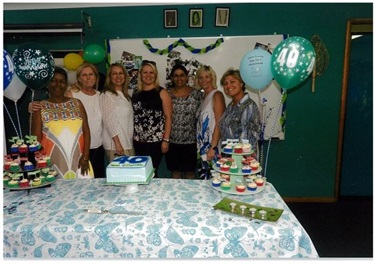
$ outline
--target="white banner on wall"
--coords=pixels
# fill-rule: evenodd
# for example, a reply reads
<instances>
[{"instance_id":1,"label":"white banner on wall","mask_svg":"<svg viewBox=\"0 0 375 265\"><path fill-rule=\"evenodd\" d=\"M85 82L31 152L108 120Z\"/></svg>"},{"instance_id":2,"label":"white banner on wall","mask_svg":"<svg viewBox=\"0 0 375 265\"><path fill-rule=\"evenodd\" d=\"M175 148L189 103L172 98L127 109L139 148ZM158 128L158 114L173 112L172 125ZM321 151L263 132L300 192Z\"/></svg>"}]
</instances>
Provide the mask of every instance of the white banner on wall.
<instances>
[{"instance_id":1,"label":"white banner on wall","mask_svg":"<svg viewBox=\"0 0 375 265\"><path fill-rule=\"evenodd\" d=\"M246 53L259 46L272 52L275 47L284 39L284 35L260 35L258 36L242 36L220 37L190 38L176 38L112 39L107 41L107 50L110 59L110 63L121 62L128 71L131 78L130 87L132 91L136 86L136 77L142 60L148 60L155 61L159 72L160 84L165 87L169 85L169 72L176 61L185 65L189 72L190 78L189 82L192 86L195 72L201 65L210 65L215 71L217 75L217 85L219 90L223 91L220 82L220 78L227 69L231 67L239 69L241 60ZM285 130L283 122L285 122L285 101L281 102L282 91L273 80L270 85L265 89L260 91L258 90L246 89L251 97L258 105L262 113L265 126L264 135L264 139L269 139L272 132L272 138L285 139ZM230 103L230 98L226 96L226 104Z\"/></svg>"}]
</instances>

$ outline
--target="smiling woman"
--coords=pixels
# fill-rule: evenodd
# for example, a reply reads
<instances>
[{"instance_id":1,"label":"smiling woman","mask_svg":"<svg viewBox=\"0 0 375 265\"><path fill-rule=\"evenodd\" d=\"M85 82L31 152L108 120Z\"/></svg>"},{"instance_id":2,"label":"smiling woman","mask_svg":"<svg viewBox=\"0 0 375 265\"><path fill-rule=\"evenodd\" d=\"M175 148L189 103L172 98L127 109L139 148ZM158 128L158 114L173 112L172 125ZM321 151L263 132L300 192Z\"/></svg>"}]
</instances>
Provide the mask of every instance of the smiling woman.
<instances>
[{"instance_id":1,"label":"smiling woman","mask_svg":"<svg viewBox=\"0 0 375 265\"><path fill-rule=\"evenodd\" d=\"M90 170L91 167L89 159L90 133L85 109L79 100L66 97L65 94L67 87L67 73L61 68L55 67L54 75L47 87L49 92L49 98L40 102L40 110L33 112L31 133L36 136L44 149L43 152L50 157L60 175L66 179L74 179L81 175L93 176ZM67 133L59 133L64 130Z\"/></svg>"},{"instance_id":2,"label":"smiling woman","mask_svg":"<svg viewBox=\"0 0 375 265\"><path fill-rule=\"evenodd\" d=\"M116 155L120 156L124 155L131 156L135 154L133 146L133 111L130 97L128 91L129 77L123 65L119 63L111 64L107 72L104 88L100 96L100 106L103 117L103 144L108 161L112 161Z\"/></svg>"},{"instance_id":3,"label":"smiling woman","mask_svg":"<svg viewBox=\"0 0 375 265\"><path fill-rule=\"evenodd\" d=\"M221 139L225 140L228 139L235 139L248 140L252 147L255 151L255 155L259 156L258 144L258 140L260 140L260 133L261 127L260 112L255 102L250 98L248 93L245 90L245 84L242 79L239 70L228 69L223 75L219 83L224 87L224 91L232 100L228 105L220 121L220 127Z\"/></svg>"}]
</instances>

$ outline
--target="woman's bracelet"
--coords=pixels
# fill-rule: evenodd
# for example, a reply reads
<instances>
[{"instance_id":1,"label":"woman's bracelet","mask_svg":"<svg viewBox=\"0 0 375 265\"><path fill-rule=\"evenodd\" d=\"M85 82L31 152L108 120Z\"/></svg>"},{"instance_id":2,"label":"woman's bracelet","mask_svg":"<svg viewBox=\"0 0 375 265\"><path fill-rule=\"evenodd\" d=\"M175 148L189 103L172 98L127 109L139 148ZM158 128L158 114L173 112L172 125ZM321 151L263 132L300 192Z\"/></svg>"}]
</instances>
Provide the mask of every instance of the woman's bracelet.
<instances>
[{"instance_id":1,"label":"woman's bracelet","mask_svg":"<svg viewBox=\"0 0 375 265\"><path fill-rule=\"evenodd\" d=\"M170 143L170 139L164 138L163 137L162 141L168 143Z\"/></svg>"}]
</instances>

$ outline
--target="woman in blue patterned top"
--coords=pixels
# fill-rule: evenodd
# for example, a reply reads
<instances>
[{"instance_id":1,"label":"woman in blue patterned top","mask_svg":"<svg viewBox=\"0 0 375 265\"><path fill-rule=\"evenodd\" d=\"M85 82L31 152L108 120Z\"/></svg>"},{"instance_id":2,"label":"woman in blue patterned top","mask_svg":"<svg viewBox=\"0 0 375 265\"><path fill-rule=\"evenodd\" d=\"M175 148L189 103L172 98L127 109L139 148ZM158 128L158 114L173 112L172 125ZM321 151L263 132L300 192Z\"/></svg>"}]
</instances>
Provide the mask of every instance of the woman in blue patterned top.
<instances>
[{"instance_id":1,"label":"woman in blue patterned top","mask_svg":"<svg viewBox=\"0 0 375 265\"><path fill-rule=\"evenodd\" d=\"M224 142L227 139L244 139L249 140L249 142L257 155L258 153L258 142L261 128L260 119L260 113L258 107L254 101L250 98L249 94L245 92L245 84L241 78L239 70L235 70L230 67L223 75L220 82L224 89L225 94L232 98L232 100L228 105L220 121L220 128L221 138Z\"/></svg>"},{"instance_id":2,"label":"woman in blue patterned top","mask_svg":"<svg viewBox=\"0 0 375 265\"><path fill-rule=\"evenodd\" d=\"M173 85L167 89L172 99L173 104L172 127L170 141L169 150L166 154L166 162L168 170L170 170L173 178L182 178L195 179L195 174L197 161L196 156L197 152L196 139L196 113L204 96L202 92L191 87L187 84L188 80L188 71L183 65L177 64L172 68L170 77Z\"/></svg>"}]
</instances>

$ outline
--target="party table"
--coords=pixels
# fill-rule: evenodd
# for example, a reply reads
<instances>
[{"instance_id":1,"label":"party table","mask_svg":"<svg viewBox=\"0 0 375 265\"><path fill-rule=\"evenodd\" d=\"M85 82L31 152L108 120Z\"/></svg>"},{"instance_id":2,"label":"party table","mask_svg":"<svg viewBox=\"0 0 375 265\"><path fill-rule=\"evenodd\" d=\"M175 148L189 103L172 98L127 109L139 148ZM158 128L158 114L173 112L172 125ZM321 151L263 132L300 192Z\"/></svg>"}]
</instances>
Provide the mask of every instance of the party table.
<instances>
[{"instance_id":1,"label":"party table","mask_svg":"<svg viewBox=\"0 0 375 265\"><path fill-rule=\"evenodd\" d=\"M265 189L260 193L244 196L223 193L212 188L209 181L201 180L171 179L152 179L149 185L138 185L139 191L135 193L125 193L125 186L107 186L104 179L95 179L65 180L59 179L48 187L18 191L3 190L3 259L19 258L35 258L40 259L63 258L196 258L318 258L318 254L309 236L271 183L266 183ZM229 198L253 205L283 209L282 215L275 223L232 214L212 208L224 198Z\"/></svg>"}]
</instances>

